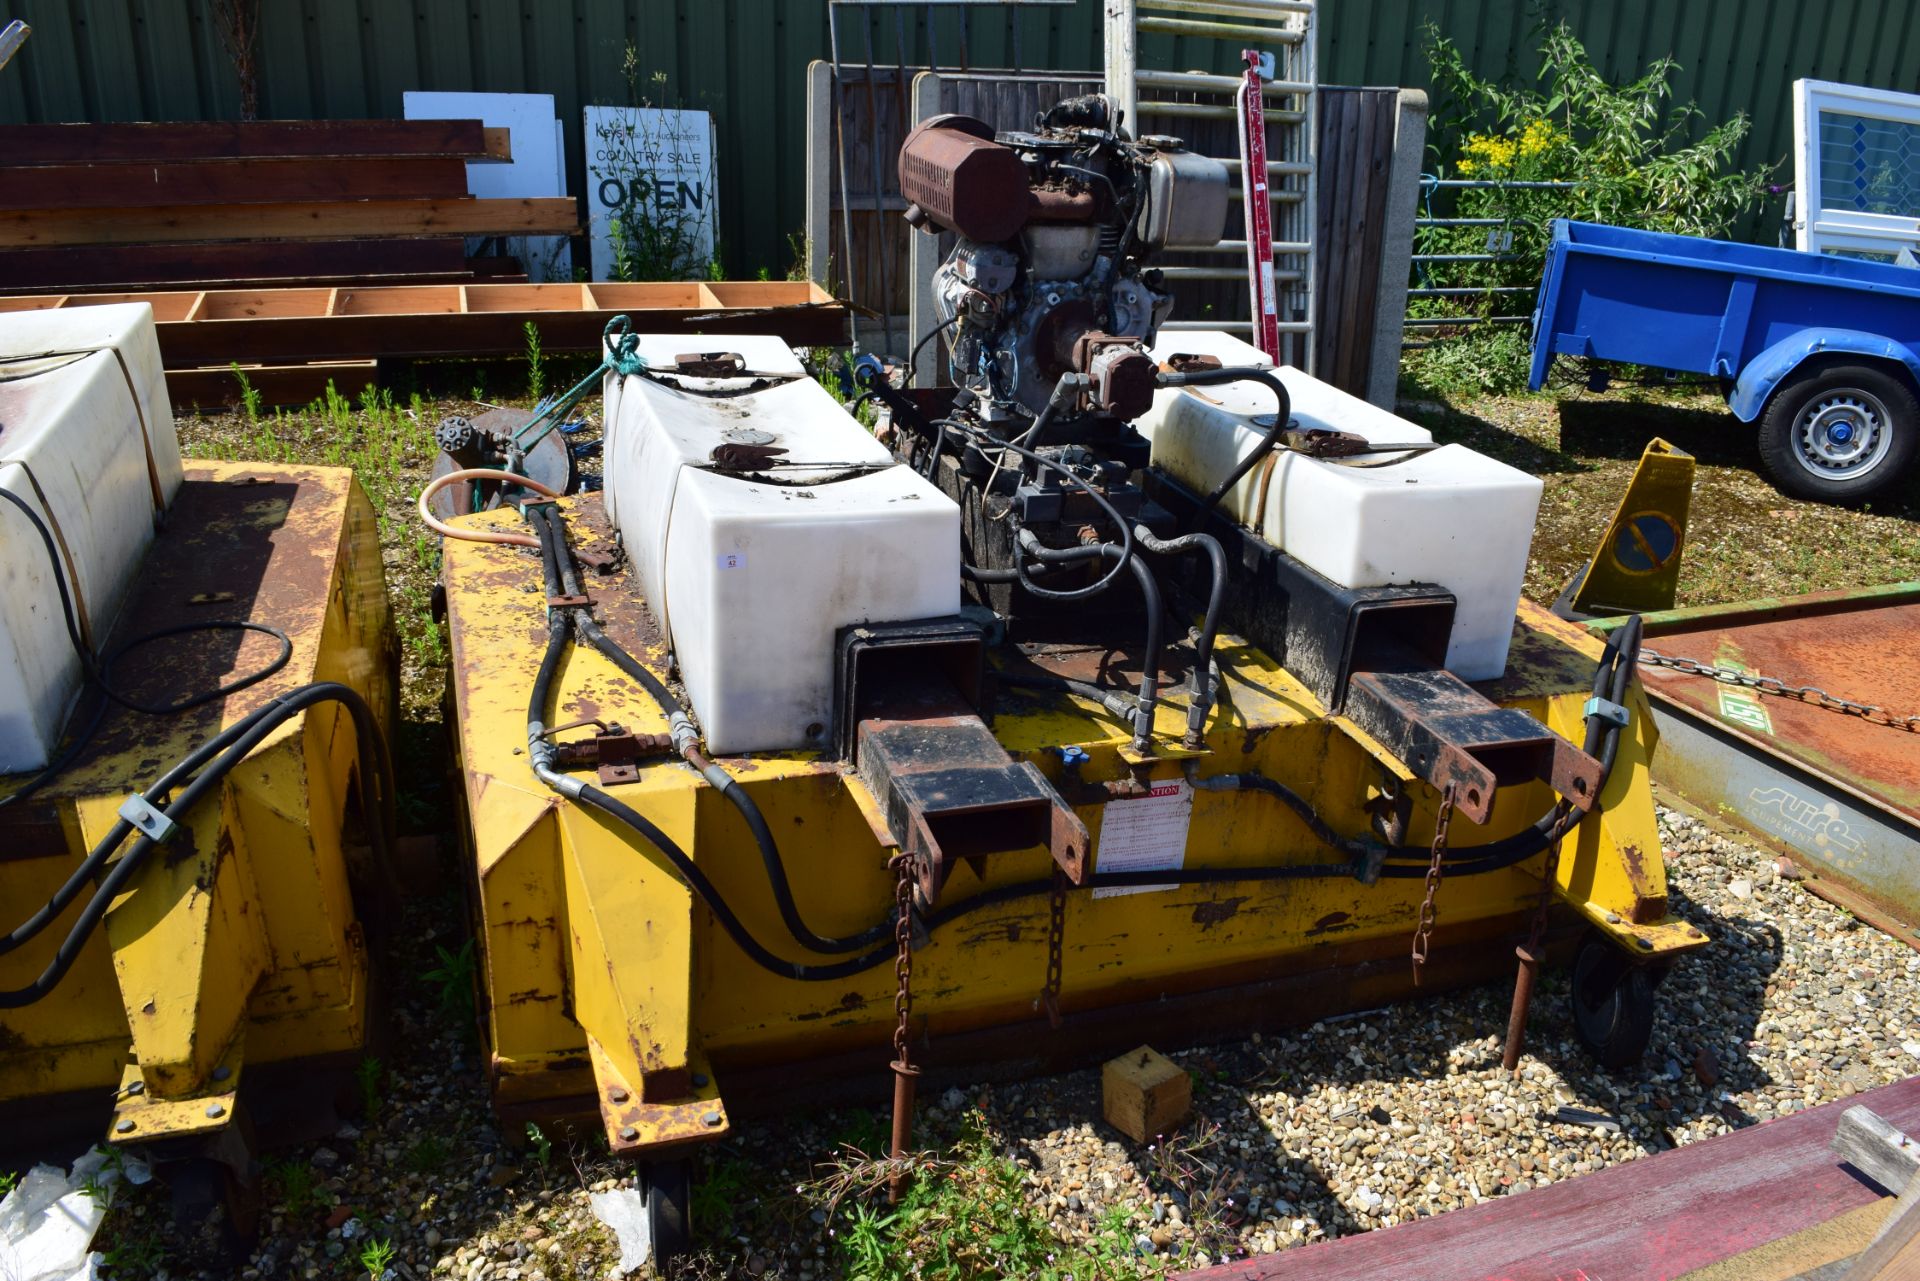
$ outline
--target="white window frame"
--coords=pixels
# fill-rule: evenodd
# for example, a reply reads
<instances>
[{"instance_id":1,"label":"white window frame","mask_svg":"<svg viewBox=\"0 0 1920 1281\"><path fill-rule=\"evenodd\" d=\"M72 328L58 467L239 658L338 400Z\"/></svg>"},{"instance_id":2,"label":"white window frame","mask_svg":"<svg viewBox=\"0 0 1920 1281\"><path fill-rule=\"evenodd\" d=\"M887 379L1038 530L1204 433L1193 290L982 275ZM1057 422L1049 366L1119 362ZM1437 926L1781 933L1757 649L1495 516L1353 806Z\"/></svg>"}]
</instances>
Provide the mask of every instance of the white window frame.
<instances>
[{"instance_id":1,"label":"white window frame","mask_svg":"<svg viewBox=\"0 0 1920 1281\"><path fill-rule=\"evenodd\" d=\"M1839 249L1856 249L1897 254L1904 247L1920 253L1920 209L1911 216L1866 213L1851 209L1824 209L1819 188L1819 113L1832 111L1920 126L1920 95L1803 78L1794 82L1794 131L1795 181L1798 197L1794 228L1798 249L1818 253Z\"/></svg>"}]
</instances>

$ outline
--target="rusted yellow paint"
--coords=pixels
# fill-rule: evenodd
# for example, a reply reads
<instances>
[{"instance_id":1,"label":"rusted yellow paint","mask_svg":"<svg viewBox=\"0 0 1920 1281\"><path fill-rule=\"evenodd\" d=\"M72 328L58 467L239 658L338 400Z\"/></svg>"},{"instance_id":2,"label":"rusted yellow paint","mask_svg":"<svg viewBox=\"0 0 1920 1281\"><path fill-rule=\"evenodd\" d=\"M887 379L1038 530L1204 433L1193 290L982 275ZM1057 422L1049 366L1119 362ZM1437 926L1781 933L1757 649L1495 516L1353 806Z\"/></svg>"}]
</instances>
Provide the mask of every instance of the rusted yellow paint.
<instances>
[{"instance_id":1,"label":"rusted yellow paint","mask_svg":"<svg viewBox=\"0 0 1920 1281\"><path fill-rule=\"evenodd\" d=\"M843 979L811 983L761 968L727 937L653 848L540 788L524 757L527 700L547 637L538 558L528 549L449 541L444 555L460 755L472 830L496 1098L523 1107L596 1096L610 1136L624 1128L609 1098L710 1060L722 1081L731 1066L803 1061L858 1047L884 1047L895 1020L891 961ZM1109 781L1195 780L1256 770L1306 796L1338 832L1367 834L1366 801L1390 785L1412 796L1411 843L1430 840L1438 796L1352 726L1327 715L1305 688L1256 647L1222 637L1223 694L1207 728L1205 753L1131 760L1128 728L1097 705L1069 696L1006 696L993 723L1001 744L1055 781L1098 845ZM1331 964L1331 958L1410 937L1424 886L1417 876L1365 885L1350 879L1244 881L1067 900L1062 1005L1067 1012ZM759 804L777 838L801 916L820 934L852 935L888 917L893 888L873 800L842 767L807 752L722 761ZM1646 774L1652 723L1636 687L1635 713L1598 816L1583 821L1563 852L1555 890L1631 952L1668 955L1706 942L1664 912L1665 885ZM1002 903L944 926L913 957L916 1037L1032 1021L1045 972L1048 904L1043 893ZM613 792L665 829L714 882L750 932L782 958L816 965L844 958L809 955L785 934L754 845L737 815L692 768L663 755ZM1197 788L1185 856L1190 867L1333 861L1294 814L1270 795ZM1577 741L1598 643L1529 605L1518 622L1517 674L1491 691ZM665 728L659 709L596 652L574 648L544 717L548 724L595 716L647 733ZM1447 881L1437 900L1442 927L1499 921L1503 931L1538 901L1542 854L1505 871ZM1038 847L955 870L941 905L1049 875L1049 854ZM1518 832L1553 803L1546 785L1505 790L1485 830L1454 822L1456 850ZM630 582L623 573L589 581L616 636L664 677L663 654L647 634L615 623ZM633 1150L686 1142L691 1095L633 1123ZM1157 737L1177 743L1186 726L1185 690L1174 687L1158 710ZM521 518L510 510L461 518L480 528L516 529ZM1057 750L1071 744L1089 756L1069 778ZM579 543L592 538L572 499L566 503Z\"/></svg>"},{"instance_id":2,"label":"rusted yellow paint","mask_svg":"<svg viewBox=\"0 0 1920 1281\"><path fill-rule=\"evenodd\" d=\"M351 718L336 704L321 704L293 718L266 737L127 884L65 980L45 1000L0 1014L0 1105L29 1106L39 1096L97 1089L138 1110L134 1129L106 1136L125 1143L203 1132L232 1123L232 1094L244 1059L257 1063L354 1054L365 1043L368 978L364 934L356 916L343 841L361 768ZM118 750L85 759L22 806L51 821L34 829L32 853L0 860L0 901L17 907L44 901L114 822L121 802L201 741L277 695L313 681L336 680L360 692L388 733L394 692L393 640L374 512L346 468L195 462L156 553L205 564L217 587L247 594L258 618L287 630L294 655L279 673L231 697L210 714L133 719L137 732ZM43 970L80 911L78 902L41 936L0 960L0 988L18 988ZM220 493L222 516L191 526L195 494ZM122 635L143 630L137 596Z\"/></svg>"}]
</instances>

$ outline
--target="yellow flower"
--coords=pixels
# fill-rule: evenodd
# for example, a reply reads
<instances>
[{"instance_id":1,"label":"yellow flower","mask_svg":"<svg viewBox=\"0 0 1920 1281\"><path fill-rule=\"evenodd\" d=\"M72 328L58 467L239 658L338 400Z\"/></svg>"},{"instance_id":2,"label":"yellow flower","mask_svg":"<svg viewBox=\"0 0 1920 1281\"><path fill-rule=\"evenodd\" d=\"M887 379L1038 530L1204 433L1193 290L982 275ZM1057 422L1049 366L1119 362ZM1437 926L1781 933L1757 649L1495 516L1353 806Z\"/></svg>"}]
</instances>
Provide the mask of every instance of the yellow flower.
<instances>
[{"instance_id":1,"label":"yellow flower","mask_svg":"<svg viewBox=\"0 0 1920 1281\"><path fill-rule=\"evenodd\" d=\"M1544 120L1535 120L1529 124L1522 133L1518 149L1520 154L1524 156L1538 155L1549 151L1562 140L1562 135Z\"/></svg>"},{"instance_id":2,"label":"yellow flower","mask_svg":"<svg viewBox=\"0 0 1920 1281\"><path fill-rule=\"evenodd\" d=\"M1458 161L1457 168L1458 172L1463 175L1471 175L1475 170L1476 166L1473 160L1464 158Z\"/></svg>"}]
</instances>

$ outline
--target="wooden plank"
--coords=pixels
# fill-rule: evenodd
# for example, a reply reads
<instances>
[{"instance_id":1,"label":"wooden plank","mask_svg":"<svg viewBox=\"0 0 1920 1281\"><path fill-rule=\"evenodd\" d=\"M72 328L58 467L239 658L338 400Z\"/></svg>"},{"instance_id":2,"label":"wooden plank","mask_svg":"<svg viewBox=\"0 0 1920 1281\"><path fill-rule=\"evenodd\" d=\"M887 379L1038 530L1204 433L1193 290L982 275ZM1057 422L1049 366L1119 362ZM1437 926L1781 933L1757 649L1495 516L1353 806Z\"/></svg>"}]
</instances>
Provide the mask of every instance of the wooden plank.
<instances>
[{"instance_id":1,"label":"wooden plank","mask_svg":"<svg viewBox=\"0 0 1920 1281\"><path fill-rule=\"evenodd\" d=\"M330 381L343 396L357 397L364 387L379 384L379 365L373 360L286 365L242 367L248 383L258 395L263 406L304 406L322 398ZM185 409L222 410L242 405L241 383L230 366L165 371L169 399L177 412Z\"/></svg>"},{"instance_id":2,"label":"wooden plank","mask_svg":"<svg viewBox=\"0 0 1920 1281\"><path fill-rule=\"evenodd\" d=\"M1405 1276L1428 1281L1481 1281L1492 1276L1517 1281L1565 1277L1675 1277L1798 1232L1879 1199L1879 1192L1837 1164L1827 1148L1846 1108L1858 1102L1908 1131L1920 1125L1920 1076L1829 1104L1606 1170L1431 1218L1229 1264L1195 1276L1212 1281L1343 1281Z\"/></svg>"},{"instance_id":3,"label":"wooden plank","mask_svg":"<svg viewBox=\"0 0 1920 1281\"><path fill-rule=\"evenodd\" d=\"M0 210L0 247L271 240L332 239L363 236L480 235L571 235L579 233L576 202L570 198L507 198L493 199L308 202L238 206L165 206L148 209Z\"/></svg>"},{"instance_id":4,"label":"wooden plank","mask_svg":"<svg viewBox=\"0 0 1920 1281\"><path fill-rule=\"evenodd\" d=\"M0 125L0 153L11 167L119 163L149 164L170 161L243 161L296 158L448 158L479 161L505 159L478 120L422 121L382 120L290 121Z\"/></svg>"},{"instance_id":5,"label":"wooden plank","mask_svg":"<svg viewBox=\"0 0 1920 1281\"><path fill-rule=\"evenodd\" d=\"M125 164L18 167L0 165L0 208L28 210L282 203L300 201L387 199L460 199L468 196L466 162L458 159L263 160L245 164L185 162L135 166Z\"/></svg>"},{"instance_id":6,"label":"wooden plank","mask_svg":"<svg viewBox=\"0 0 1920 1281\"><path fill-rule=\"evenodd\" d=\"M1847 1273L1847 1281L1920 1281L1920 1176L1915 1176L1907 1185L1899 1197L1895 1210L1877 1236Z\"/></svg>"},{"instance_id":7,"label":"wooden plank","mask_svg":"<svg viewBox=\"0 0 1920 1281\"><path fill-rule=\"evenodd\" d=\"M730 283L664 282L629 284L483 284L442 288L392 286L376 288L237 290L0 297L0 312L143 301L153 305L164 366L175 369L223 366L231 361L267 365L315 361L508 355L524 352L526 323L536 322L548 351L599 351L604 324L616 313L630 313L641 332L772 333L795 345L840 345L846 340L847 309L811 282L734 282L752 286L755 305L735 305L721 295Z\"/></svg>"},{"instance_id":8,"label":"wooden plank","mask_svg":"<svg viewBox=\"0 0 1920 1281\"><path fill-rule=\"evenodd\" d=\"M335 277L413 274L464 274L470 271L463 237L160 245L27 248L0 254L0 290L48 292L73 288L134 288L236 281L257 282Z\"/></svg>"}]
</instances>

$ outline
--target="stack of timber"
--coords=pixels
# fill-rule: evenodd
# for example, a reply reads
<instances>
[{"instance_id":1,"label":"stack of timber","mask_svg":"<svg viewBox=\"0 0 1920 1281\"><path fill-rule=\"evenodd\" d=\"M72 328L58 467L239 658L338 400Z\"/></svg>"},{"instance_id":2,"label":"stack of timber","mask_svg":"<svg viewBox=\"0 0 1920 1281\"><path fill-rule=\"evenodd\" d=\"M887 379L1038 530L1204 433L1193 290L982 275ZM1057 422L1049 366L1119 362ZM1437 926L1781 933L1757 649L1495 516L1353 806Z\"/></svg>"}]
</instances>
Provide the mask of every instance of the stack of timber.
<instances>
[{"instance_id":1,"label":"stack of timber","mask_svg":"<svg viewBox=\"0 0 1920 1281\"><path fill-rule=\"evenodd\" d=\"M721 349L726 334L774 334L795 346L835 346L846 342L847 308L811 281L425 285L54 294L0 297L0 313L142 301L152 306L171 395L177 407L231 405L239 385L230 367L237 361L268 403L303 403L321 394L330 378L348 396L377 375L373 361L514 356L525 352L527 324L536 325L545 351L599 353L606 323L624 313L642 333L685 332L690 352Z\"/></svg>"},{"instance_id":2,"label":"stack of timber","mask_svg":"<svg viewBox=\"0 0 1920 1281\"><path fill-rule=\"evenodd\" d=\"M467 163L509 160L507 130L486 128L477 120L414 121L369 120L29 125L0 127L0 294L336 284L458 282L485 278L466 257L466 236L577 234L578 212L572 199L475 199L468 194Z\"/></svg>"}]
</instances>

